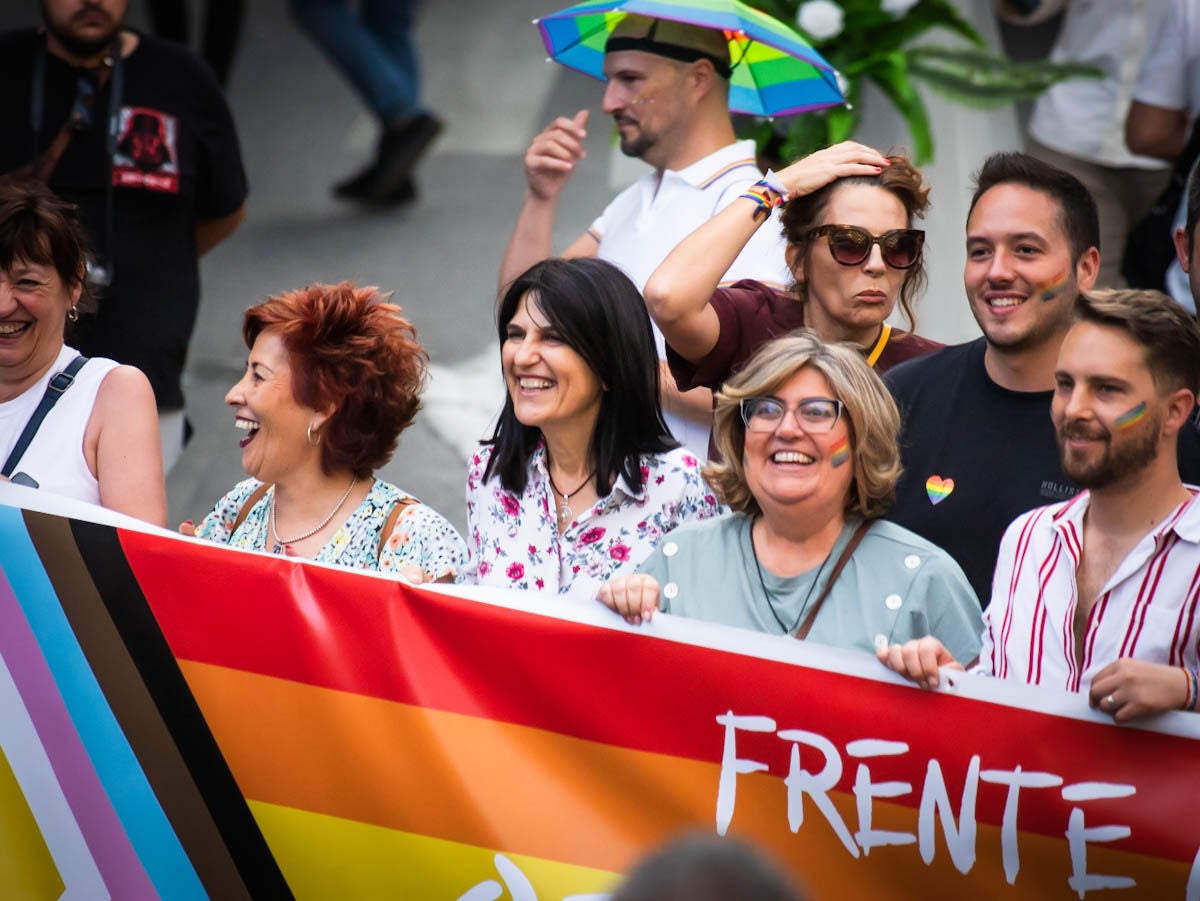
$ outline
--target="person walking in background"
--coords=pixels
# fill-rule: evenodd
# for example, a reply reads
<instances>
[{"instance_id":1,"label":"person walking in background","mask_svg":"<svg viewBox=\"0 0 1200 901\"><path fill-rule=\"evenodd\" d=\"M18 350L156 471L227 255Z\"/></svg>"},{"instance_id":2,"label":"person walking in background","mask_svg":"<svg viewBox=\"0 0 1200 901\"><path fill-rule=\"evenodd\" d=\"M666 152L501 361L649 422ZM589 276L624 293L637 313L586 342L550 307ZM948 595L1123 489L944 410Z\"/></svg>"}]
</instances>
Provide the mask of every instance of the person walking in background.
<instances>
[{"instance_id":1,"label":"person walking in background","mask_svg":"<svg viewBox=\"0 0 1200 901\"><path fill-rule=\"evenodd\" d=\"M124 27L128 0L42 0L42 27L22 29L0 36L0 119L6 124L5 141L0 142L0 173L28 171L64 198L77 204L92 244L86 283L102 297L96 316L83 317L68 329L68 342L86 357L105 357L140 368L154 388L166 469L182 452L186 431L182 377L200 302L199 258L231 235L244 218L247 185L233 119L223 95L210 71L185 49Z\"/></svg>"},{"instance_id":2,"label":"person walking in background","mask_svg":"<svg viewBox=\"0 0 1200 901\"><path fill-rule=\"evenodd\" d=\"M1075 77L1053 85L1037 98L1028 128L1030 154L1073 175L1086 186L1097 204L1100 228L1099 245L1103 256L1095 284L1102 287L1125 287L1120 270L1121 252L1131 227L1148 209L1166 182L1167 168L1158 158L1125 142L1125 123L1140 66L1167 14L1171 0L1042 0L1021 4L1006 0L997 0L1001 17L1015 24L1036 24L1061 11L1064 17L1049 61L1093 66L1103 74L1101 78Z\"/></svg>"},{"instance_id":3,"label":"person walking in background","mask_svg":"<svg viewBox=\"0 0 1200 901\"><path fill-rule=\"evenodd\" d=\"M420 66L412 39L414 0L361 0L357 14L346 0L289 0L293 18L351 83L355 91L380 122L381 132L375 159L361 172L333 186L336 197L379 207L412 202L417 197L411 171L443 127L440 119L420 104Z\"/></svg>"}]
</instances>

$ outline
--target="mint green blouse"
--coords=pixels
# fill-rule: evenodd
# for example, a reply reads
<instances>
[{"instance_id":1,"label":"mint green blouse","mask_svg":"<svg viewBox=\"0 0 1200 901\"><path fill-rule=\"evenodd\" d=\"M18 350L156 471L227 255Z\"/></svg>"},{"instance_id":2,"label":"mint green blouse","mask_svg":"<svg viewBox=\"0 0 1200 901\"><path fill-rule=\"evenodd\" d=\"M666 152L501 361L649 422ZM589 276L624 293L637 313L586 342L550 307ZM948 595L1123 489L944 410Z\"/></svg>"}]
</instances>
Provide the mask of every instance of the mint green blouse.
<instances>
[{"instance_id":1,"label":"mint green blouse","mask_svg":"<svg viewBox=\"0 0 1200 901\"><path fill-rule=\"evenodd\" d=\"M873 654L878 643L894 644L929 635L937 637L960 662L978 658L983 625L980 604L960 567L943 550L892 522L875 520L843 569L815 619L807 640ZM758 566L751 541L752 517L736 513L685 524L667 534L638 571L654 576L660 584L660 610L673 614L777 635L794 633L818 598L836 562L861 520L848 520L824 565L790 578L777 576Z\"/></svg>"}]
</instances>

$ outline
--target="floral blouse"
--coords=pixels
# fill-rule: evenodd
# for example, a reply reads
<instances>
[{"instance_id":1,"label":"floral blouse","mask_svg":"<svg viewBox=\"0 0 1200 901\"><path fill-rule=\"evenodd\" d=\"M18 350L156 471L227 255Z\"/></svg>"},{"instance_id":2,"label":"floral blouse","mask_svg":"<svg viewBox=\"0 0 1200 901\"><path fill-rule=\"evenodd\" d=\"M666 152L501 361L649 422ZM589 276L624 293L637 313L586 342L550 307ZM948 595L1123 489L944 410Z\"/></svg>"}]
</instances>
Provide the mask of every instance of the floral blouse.
<instances>
[{"instance_id":1,"label":"floral blouse","mask_svg":"<svg viewBox=\"0 0 1200 901\"><path fill-rule=\"evenodd\" d=\"M417 502L404 507L396 519L395 527L379 552L380 533L396 503L409 495L389 483L376 479L368 495L316 557L317 561L355 568L378 570L384 573L396 571L409 564L417 564L432 580L455 576L462 571L466 549L461 537L450 523L430 507ZM273 487L258 501L232 536L229 532L244 504L261 483L248 478L223 497L196 528L196 536L239 548L262 551L268 545L268 520Z\"/></svg>"},{"instance_id":2,"label":"floral blouse","mask_svg":"<svg viewBox=\"0 0 1200 901\"><path fill-rule=\"evenodd\" d=\"M498 476L483 481L492 449L486 446L470 460L466 494L470 557L463 581L511 588L553 592L579 599L593 600L602 584L621 572L633 573L665 534L683 522L708 518L721 512L715 497L700 475L700 462L683 448L642 458L643 490L635 494L620 475L609 494L583 513L561 534L557 528L556 507L546 467L544 445L539 444L530 458L528 484L520 497L502 488Z\"/></svg>"}]
</instances>

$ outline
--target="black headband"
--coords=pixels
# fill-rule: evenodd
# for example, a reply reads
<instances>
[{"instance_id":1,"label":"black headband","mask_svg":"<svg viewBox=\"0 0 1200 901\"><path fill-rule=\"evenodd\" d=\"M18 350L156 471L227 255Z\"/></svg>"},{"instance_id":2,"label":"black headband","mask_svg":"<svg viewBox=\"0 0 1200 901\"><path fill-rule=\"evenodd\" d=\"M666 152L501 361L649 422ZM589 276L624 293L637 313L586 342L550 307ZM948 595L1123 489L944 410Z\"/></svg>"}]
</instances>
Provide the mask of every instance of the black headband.
<instances>
[{"instance_id":1,"label":"black headband","mask_svg":"<svg viewBox=\"0 0 1200 901\"><path fill-rule=\"evenodd\" d=\"M702 59L709 60L717 73L726 80L731 79L732 70L729 64L708 53L697 49L664 42L657 40L654 35L657 24L657 20L647 35L639 37L626 36L610 37L606 44L605 53L632 50L650 53L683 62L692 62Z\"/></svg>"}]
</instances>

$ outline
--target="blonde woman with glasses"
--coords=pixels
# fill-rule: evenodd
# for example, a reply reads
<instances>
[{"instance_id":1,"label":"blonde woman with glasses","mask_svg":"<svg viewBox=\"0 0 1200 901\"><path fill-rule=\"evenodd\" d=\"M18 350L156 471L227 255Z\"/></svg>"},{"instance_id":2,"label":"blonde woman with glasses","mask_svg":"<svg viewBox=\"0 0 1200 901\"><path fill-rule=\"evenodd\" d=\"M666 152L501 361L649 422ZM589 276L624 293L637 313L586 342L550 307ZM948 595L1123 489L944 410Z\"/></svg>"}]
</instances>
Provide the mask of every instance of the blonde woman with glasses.
<instances>
[{"instance_id":1,"label":"blonde woman with glasses","mask_svg":"<svg viewBox=\"0 0 1200 901\"><path fill-rule=\"evenodd\" d=\"M714 433L723 462L709 464L704 475L733 513L707 521L687 524L668 534L635 574L612 579L599 592L600 601L636 625L658 611L874 653L876 647L932 632L969 661L978 655L982 625L980 604L959 567L944 551L907 530L880 519L891 503L900 469L897 442L899 414L886 388L852 345L824 343L809 330L803 330L765 345L717 396Z\"/></svg>"}]
</instances>

